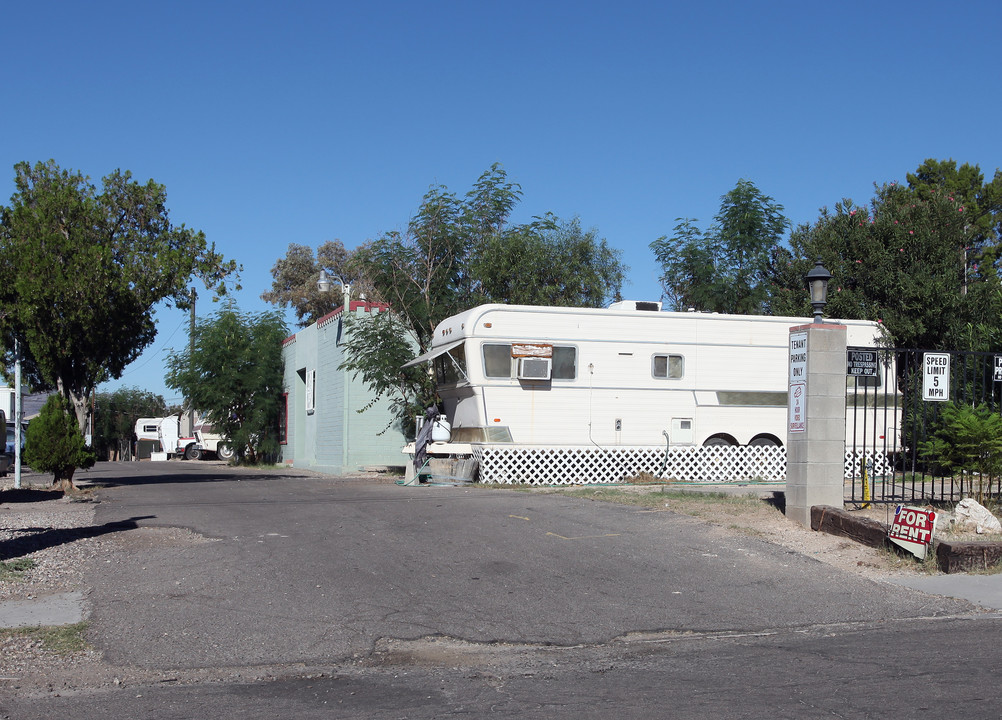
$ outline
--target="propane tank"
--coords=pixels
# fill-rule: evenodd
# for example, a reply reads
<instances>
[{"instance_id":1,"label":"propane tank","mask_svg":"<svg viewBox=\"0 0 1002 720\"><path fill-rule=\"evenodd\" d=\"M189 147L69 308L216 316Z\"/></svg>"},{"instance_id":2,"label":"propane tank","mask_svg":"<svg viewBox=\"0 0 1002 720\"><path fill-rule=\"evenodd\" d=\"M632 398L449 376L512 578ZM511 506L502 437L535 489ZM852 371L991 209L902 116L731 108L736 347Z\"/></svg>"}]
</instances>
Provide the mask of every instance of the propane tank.
<instances>
[{"instance_id":1,"label":"propane tank","mask_svg":"<svg viewBox=\"0 0 1002 720\"><path fill-rule=\"evenodd\" d=\"M449 442L451 438L451 426L445 416L439 415L434 422L431 435L432 442Z\"/></svg>"}]
</instances>

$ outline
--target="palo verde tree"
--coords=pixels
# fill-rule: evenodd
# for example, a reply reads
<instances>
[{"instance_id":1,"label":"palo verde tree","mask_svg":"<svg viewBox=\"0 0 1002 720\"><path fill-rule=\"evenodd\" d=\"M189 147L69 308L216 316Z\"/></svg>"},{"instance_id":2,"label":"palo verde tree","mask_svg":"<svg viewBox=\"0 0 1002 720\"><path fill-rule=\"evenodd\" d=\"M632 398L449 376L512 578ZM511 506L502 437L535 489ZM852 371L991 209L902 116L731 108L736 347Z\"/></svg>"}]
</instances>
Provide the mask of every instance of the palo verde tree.
<instances>
[{"instance_id":1,"label":"palo verde tree","mask_svg":"<svg viewBox=\"0 0 1002 720\"><path fill-rule=\"evenodd\" d=\"M163 301L187 308L189 283L194 276L219 294L226 292L225 281L237 271L234 261L225 261L201 232L172 224L166 207L166 188L150 180L143 185L132 180L129 172L116 171L104 178L100 191L81 173L62 170L52 160L32 166L25 162L15 165L15 191L8 206L0 209L0 333L6 366L10 367L16 340L20 343L26 382L41 390L56 390L67 400L81 429L85 427L91 391L101 381L117 377L155 338L154 308Z\"/></svg>"},{"instance_id":2,"label":"palo verde tree","mask_svg":"<svg viewBox=\"0 0 1002 720\"><path fill-rule=\"evenodd\" d=\"M401 360L429 349L435 327L447 317L485 302L601 307L611 299L618 298L625 270L619 254L592 230L582 231L579 221L563 222L549 214L519 225L509 220L522 195L521 187L509 180L502 166L495 164L480 176L470 191L462 198L441 185L430 188L405 232L391 232L359 247L350 258L354 276L365 278L379 299L389 304L390 312L349 318L349 337L343 369L358 374L374 392L392 393L401 417L411 416L435 400L425 367L401 370Z\"/></svg>"},{"instance_id":3,"label":"palo verde tree","mask_svg":"<svg viewBox=\"0 0 1002 720\"><path fill-rule=\"evenodd\" d=\"M750 180L741 179L734 188L722 197L720 209L709 229L700 232L693 219L680 218L672 236L664 236L652 242L650 246L663 270L661 281L664 296L676 311L693 308L701 311L746 314L763 314L768 298L768 277L769 261L774 248L778 247L789 223L783 214L783 207L761 192Z\"/></svg>"},{"instance_id":4,"label":"palo verde tree","mask_svg":"<svg viewBox=\"0 0 1002 720\"><path fill-rule=\"evenodd\" d=\"M203 412L218 433L224 436L241 459L253 464L278 453L278 429L283 389L282 343L288 334L285 324L278 311L253 314L240 312L233 302L229 302L211 317L196 321L193 336L193 348L170 354L167 360L166 386L182 392L193 406Z\"/></svg>"}]
</instances>

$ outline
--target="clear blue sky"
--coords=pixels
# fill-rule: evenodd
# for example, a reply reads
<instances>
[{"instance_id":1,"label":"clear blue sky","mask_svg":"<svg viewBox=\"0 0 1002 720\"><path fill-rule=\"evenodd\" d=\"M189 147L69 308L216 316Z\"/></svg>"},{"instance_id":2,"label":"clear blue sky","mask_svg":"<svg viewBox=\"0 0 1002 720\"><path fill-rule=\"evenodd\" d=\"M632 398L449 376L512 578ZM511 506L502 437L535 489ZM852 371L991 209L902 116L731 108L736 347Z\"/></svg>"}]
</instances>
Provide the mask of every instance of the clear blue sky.
<instances>
[{"instance_id":1,"label":"clear blue sky","mask_svg":"<svg viewBox=\"0 0 1002 720\"><path fill-rule=\"evenodd\" d=\"M525 192L516 221L549 211L597 229L631 266L625 297L654 300L660 293L650 243L687 215L709 225L724 193L745 177L782 205L793 223L808 222L844 196L865 203L875 182L901 180L927 157L977 163L989 177L1001 164L999 67L1002 7L998 2L701 2L306 2L45 2L8 4L0 28L2 80L0 125L0 203L12 195L14 162L50 159L98 179L117 167L166 184L172 220L204 231L217 248L244 265L238 304L248 312L267 308L258 296L271 286L270 268L292 242L314 246L338 237L349 247L405 225L430 185L438 182L461 194L495 161ZM186 343L187 314L161 309L157 342L113 384L145 388L179 401L163 382L165 353ZM199 316L214 309L202 301Z\"/></svg>"}]
</instances>

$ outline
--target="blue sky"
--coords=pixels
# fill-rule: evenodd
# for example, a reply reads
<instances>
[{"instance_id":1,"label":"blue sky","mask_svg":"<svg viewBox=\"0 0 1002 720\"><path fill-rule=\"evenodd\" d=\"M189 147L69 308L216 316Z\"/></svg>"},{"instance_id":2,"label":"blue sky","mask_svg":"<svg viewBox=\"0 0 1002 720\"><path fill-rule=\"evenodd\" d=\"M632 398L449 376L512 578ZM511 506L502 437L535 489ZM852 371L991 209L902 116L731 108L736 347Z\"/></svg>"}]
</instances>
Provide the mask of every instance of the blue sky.
<instances>
[{"instance_id":1,"label":"blue sky","mask_svg":"<svg viewBox=\"0 0 1002 720\"><path fill-rule=\"evenodd\" d=\"M166 185L172 221L203 230L219 250L244 266L237 302L245 312L267 309L258 296L271 286L270 268L292 242L314 246L338 237L349 247L405 225L432 183L464 194L482 171L499 161L525 194L515 221L549 211L597 229L631 266L624 297L651 300L660 295L650 241L671 232L678 217L695 217L704 228L719 209L720 197L745 177L782 205L793 223L812 222L820 209L846 197L865 203L875 182L901 181L927 157L977 163L989 177L1002 163L998 43L1002 30L1002 5L997 2L676 2L283 2L39 2L7 6L0 32L3 82L0 122L0 203L13 193L13 164L50 159L98 179L118 167ZM186 342L187 314L162 308L157 340L114 386L138 386L179 402L178 393L165 388L163 357ZM200 301L199 316L215 309Z\"/></svg>"}]
</instances>

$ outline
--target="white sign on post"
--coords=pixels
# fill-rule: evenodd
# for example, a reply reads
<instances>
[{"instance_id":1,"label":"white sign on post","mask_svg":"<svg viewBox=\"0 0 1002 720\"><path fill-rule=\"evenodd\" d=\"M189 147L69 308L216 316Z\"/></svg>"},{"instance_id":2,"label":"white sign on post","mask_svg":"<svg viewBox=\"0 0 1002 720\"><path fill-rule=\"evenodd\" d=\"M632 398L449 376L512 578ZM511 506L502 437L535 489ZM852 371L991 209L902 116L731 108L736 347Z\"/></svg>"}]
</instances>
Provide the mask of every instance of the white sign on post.
<instances>
[{"instance_id":1,"label":"white sign on post","mask_svg":"<svg viewBox=\"0 0 1002 720\"><path fill-rule=\"evenodd\" d=\"M950 397L950 355L946 353L923 353L923 399L929 401L948 401Z\"/></svg>"},{"instance_id":2,"label":"white sign on post","mask_svg":"<svg viewBox=\"0 0 1002 720\"><path fill-rule=\"evenodd\" d=\"M789 421L789 433L806 432L806 394L807 332L790 333L789 358L789 394L788 399Z\"/></svg>"}]
</instances>

